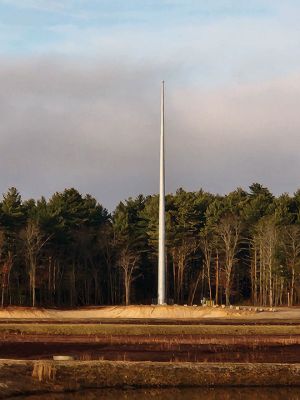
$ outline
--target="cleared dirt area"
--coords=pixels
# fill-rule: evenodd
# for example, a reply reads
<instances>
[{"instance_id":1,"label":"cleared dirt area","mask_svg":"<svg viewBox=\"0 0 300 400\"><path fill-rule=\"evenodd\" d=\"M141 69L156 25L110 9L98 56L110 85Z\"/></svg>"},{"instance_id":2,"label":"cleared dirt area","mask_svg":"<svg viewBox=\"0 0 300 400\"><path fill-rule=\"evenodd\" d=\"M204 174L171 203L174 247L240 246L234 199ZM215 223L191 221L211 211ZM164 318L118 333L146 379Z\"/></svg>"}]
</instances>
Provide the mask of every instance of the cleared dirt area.
<instances>
[{"instance_id":1,"label":"cleared dirt area","mask_svg":"<svg viewBox=\"0 0 300 400\"><path fill-rule=\"evenodd\" d=\"M58 320L73 319L77 320L84 319L121 319L125 320L132 319L137 319L141 320L146 319L182 320L205 319L213 318L216 319L244 319L255 320L266 319L270 320L283 319L300 319L300 308L286 308L276 309L248 307L218 307L186 306L159 306L155 305L151 306L135 306L90 307L72 310L43 309L19 307L10 307L0 310L0 319L4 320L13 319L28 319L33 320L38 319L47 320Z\"/></svg>"},{"instance_id":2,"label":"cleared dirt area","mask_svg":"<svg viewBox=\"0 0 300 400\"><path fill-rule=\"evenodd\" d=\"M300 385L300 308L268 310L256 310L252 308L222 308L171 306L131 306L127 307L108 307L71 310L47 310L24 308L11 308L0 310L0 358L12 361L3 361L3 379L0 384L5 383L5 370L12 379L16 373L12 366L16 360L23 360L24 364L14 364L20 371L23 381L28 378L28 388L39 378L36 368L40 368L42 376L50 377L59 369L63 374L58 381L46 380L49 390L55 385L62 385L69 384L69 375L83 373L92 386L78 386L78 388L93 387L99 376L106 381L110 379L111 371L107 366L126 365L126 377L131 376L131 383L125 383L127 378L119 384L147 385L164 385L171 370L177 385L194 382L192 376L195 371L200 374L196 385L214 384L208 382L218 382L219 376L223 376L223 384L242 384L246 381L256 385L261 381L261 365L266 366L269 375L264 377L273 383L273 372L284 375L285 379L275 383ZM142 373L144 366L162 365L158 375L140 383L135 380L135 373ZM70 355L75 359L62 369L61 364L51 363L52 355ZM190 378L181 378L179 364L190 366L184 370ZM206 368L205 379L198 371ZM31 367L34 379L28 376ZM196 369L189 368L194 364ZM225 364L228 370L222 369Z\"/></svg>"},{"instance_id":3,"label":"cleared dirt area","mask_svg":"<svg viewBox=\"0 0 300 400\"><path fill-rule=\"evenodd\" d=\"M128 307L106 307L64 311L18 308L0 310L0 358L25 359L51 359L54 354L72 355L76 360L102 360L154 361L227 362L300 362L300 308L271 311L257 311L247 308L241 310L200 307L170 306L130 306Z\"/></svg>"}]
</instances>

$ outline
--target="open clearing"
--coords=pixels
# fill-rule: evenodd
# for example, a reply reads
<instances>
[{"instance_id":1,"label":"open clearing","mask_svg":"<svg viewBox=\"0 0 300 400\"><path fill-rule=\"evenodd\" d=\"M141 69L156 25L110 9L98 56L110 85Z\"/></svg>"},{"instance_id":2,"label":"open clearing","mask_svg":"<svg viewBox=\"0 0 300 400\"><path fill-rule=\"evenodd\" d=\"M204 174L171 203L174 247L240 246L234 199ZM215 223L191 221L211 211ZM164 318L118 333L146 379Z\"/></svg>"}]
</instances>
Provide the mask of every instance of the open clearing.
<instances>
[{"instance_id":1,"label":"open clearing","mask_svg":"<svg viewBox=\"0 0 300 400\"><path fill-rule=\"evenodd\" d=\"M9 308L0 310L0 373L0 384L5 384L7 377L12 383L18 367L20 373L28 377L28 389L35 389L37 380L43 389L53 391L53 384L63 390L68 387L71 378L75 373L74 388L77 389L79 373L84 375L88 386L83 382L78 388L93 387L103 387L108 383L113 387L119 380L119 374L124 372L124 380L120 385L165 385L168 373L180 386L193 381L193 373L199 374L194 385L219 384L221 375L223 384L256 384L261 382L262 371L267 371L264 379L265 385L274 382L273 375L283 376L280 384L300 385L300 308L291 308L256 310L252 308L223 308L172 306L123 306L119 307L93 307L75 310L54 310L23 308ZM73 356L74 361L65 364L53 362L52 357L57 354ZM150 375L141 381L136 381L136 368ZM115 367L115 376L112 377L111 369ZM185 377L177 380L182 371ZM15 386L10 384L8 390ZM170 379L168 385L174 382ZM23 386L20 391L27 389ZM155 372L151 371L155 365Z\"/></svg>"},{"instance_id":2,"label":"open clearing","mask_svg":"<svg viewBox=\"0 0 300 400\"><path fill-rule=\"evenodd\" d=\"M25 307L10 307L0 310L0 320L18 319L23 320L66 320L70 319L77 320L100 319L129 320L135 319L142 320L160 319L167 320L227 319L268 320L274 320L281 319L286 320L291 319L300 321L300 308L280 308L270 311L270 308L236 307L231 308L192 306L146 306L148 305L140 306L135 305L131 306L116 306L94 307L83 308L72 310L44 309Z\"/></svg>"},{"instance_id":3,"label":"open clearing","mask_svg":"<svg viewBox=\"0 0 300 400\"><path fill-rule=\"evenodd\" d=\"M177 360L181 361L236 362L300 362L300 308L258 311L247 308L242 309L174 306L121 306L119 307L106 307L71 310L55 310L20 308L11 308L0 310L0 357L16 359L51 359L54 353L72 355L76 359L100 360L167 361Z\"/></svg>"}]
</instances>

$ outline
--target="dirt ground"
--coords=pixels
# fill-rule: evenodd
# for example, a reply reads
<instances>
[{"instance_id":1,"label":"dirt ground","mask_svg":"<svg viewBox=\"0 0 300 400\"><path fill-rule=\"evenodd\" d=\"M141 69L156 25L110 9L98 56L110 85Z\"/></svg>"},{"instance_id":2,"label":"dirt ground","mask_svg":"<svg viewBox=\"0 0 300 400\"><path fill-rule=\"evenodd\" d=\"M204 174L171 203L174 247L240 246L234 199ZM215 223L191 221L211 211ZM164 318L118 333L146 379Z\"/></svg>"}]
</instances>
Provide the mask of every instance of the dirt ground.
<instances>
[{"instance_id":1,"label":"dirt ground","mask_svg":"<svg viewBox=\"0 0 300 400\"><path fill-rule=\"evenodd\" d=\"M175 362L201 362L300 363L300 308L256 309L252 307L226 308L171 306L119 306L117 307L92 307L74 310L55 310L24 308L8 308L0 310L0 359L50 359L56 354L72 355L75 360L111 360Z\"/></svg>"},{"instance_id":2,"label":"dirt ground","mask_svg":"<svg viewBox=\"0 0 300 400\"><path fill-rule=\"evenodd\" d=\"M227 319L262 320L274 320L278 319L283 320L300 320L300 307L286 308L278 308L274 309L266 308L242 307L224 307L180 306L161 306L153 305L149 306L137 305L131 306L118 306L92 307L69 310L49 309L22 307L9 307L0 310L0 320L19 319L40 320L95 319L112 319L119 320L142 319L186 320L203 319Z\"/></svg>"},{"instance_id":3,"label":"dirt ground","mask_svg":"<svg viewBox=\"0 0 300 400\"><path fill-rule=\"evenodd\" d=\"M114 386L116 378L117 385L146 386L179 385L238 385L247 383L251 385L279 384L284 385L300 385L300 308L256 309L252 307L232 307L222 308L186 306L118 306L114 307L92 307L73 310L18 308L6 308L0 310L0 398L10 394L33 393L38 390L49 391L76 390L93 387ZM53 355L71 355L74 360L64 364L52 361ZM113 379L112 368L117 368ZM40 380L46 375L46 383ZM78 382L78 377L82 378L82 384ZM124 380L119 378L124 372ZM142 378L136 381L137 376Z\"/></svg>"}]
</instances>

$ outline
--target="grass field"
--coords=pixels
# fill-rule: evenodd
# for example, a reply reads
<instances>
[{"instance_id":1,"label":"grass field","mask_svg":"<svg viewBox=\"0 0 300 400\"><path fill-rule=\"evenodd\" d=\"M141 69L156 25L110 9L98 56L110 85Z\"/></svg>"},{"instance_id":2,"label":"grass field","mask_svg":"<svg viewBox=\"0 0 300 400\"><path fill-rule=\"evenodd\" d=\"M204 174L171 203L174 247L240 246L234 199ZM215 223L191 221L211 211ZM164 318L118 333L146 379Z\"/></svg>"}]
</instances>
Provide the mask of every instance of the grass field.
<instances>
[{"instance_id":1,"label":"grass field","mask_svg":"<svg viewBox=\"0 0 300 400\"><path fill-rule=\"evenodd\" d=\"M6 323L0 325L0 334L13 334L20 335L24 334L39 335L63 335L67 336L72 335L160 335L300 335L300 325L246 325L229 325L225 326L219 325L153 325L101 324L41 324L37 323L23 324Z\"/></svg>"}]
</instances>

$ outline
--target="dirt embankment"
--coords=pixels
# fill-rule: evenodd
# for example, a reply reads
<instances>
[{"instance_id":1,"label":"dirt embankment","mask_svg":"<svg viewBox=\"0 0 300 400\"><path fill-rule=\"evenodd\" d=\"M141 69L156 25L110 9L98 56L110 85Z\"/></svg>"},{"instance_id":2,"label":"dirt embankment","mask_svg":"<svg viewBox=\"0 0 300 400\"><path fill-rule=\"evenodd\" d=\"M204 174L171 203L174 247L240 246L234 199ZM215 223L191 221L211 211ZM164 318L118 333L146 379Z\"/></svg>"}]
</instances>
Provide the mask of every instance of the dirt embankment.
<instances>
[{"instance_id":1,"label":"dirt embankment","mask_svg":"<svg viewBox=\"0 0 300 400\"><path fill-rule=\"evenodd\" d=\"M130 386L137 387L220 386L271 386L275 385L290 386L300 386L300 364L232 364L180 363L119 362L99 361L78 362L74 361L66 362L42 361L13 361L1 360L0 365L0 398L26 393L58 392L91 388L116 387L126 387Z\"/></svg>"},{"instance_id":2,"label":"dirt embankment","mask_svg":"<svg viewBox=\"0 0 300 400\"><path fill-rule=\"evenodd\" d=\"M216 318L225 319L275 319L279 318L286 319L291 318L300 319L300 308L274 310L266 308L240 307L228 307L224 308L220 307L215 308L211 307L193 306L146 306L134 306L119 306L93 307L71 310L47 309L24 307L10 307L0 310L0 319L6 320L13 319L29 319L31 320L38 319L60 320L67 319L155 319L174 320L187 319L187 320Z\"/></svg>"}]
</instances>

